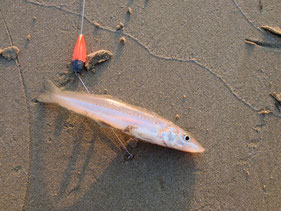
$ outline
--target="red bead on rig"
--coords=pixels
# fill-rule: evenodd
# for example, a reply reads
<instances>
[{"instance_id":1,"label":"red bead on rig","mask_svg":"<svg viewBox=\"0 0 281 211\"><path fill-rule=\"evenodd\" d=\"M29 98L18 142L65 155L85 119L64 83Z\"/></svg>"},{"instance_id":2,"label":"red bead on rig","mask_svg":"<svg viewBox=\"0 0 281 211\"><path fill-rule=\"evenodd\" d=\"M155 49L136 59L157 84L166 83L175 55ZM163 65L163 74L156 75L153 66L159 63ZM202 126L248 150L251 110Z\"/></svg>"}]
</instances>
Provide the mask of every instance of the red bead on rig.
<instances>
[{"instance_id":1,"label":"red bead on rig","mask_svg":"<svg viewBox=\"0 0 281 211\"><path fill-rule=\"evenodd\" d=\"M86 61L86 47L84 37L81 32L81 34L79 34L74 50L72 58L72 68L75 73L81 73L82 70Z\"/></svg>"}]
</instances>

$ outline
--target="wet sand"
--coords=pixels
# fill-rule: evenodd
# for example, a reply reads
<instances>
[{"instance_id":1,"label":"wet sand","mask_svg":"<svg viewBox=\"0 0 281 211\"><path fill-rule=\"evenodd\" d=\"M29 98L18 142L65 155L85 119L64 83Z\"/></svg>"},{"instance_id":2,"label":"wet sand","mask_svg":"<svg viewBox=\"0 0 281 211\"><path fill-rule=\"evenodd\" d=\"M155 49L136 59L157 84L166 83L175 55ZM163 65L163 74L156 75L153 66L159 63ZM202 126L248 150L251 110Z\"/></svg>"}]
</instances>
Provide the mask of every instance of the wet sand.
<instances>
[{"instance_id":1,"label":"wet sand","mask_svg":"<svg viewBox=\"0 0 281 211\"><path fill-rule=\"evenodd\" d=\"M112 52L113 56L109 61L96 65L94 71L84 71L82 77L91 92L98 94L109 94L129 103L149 109L174 122L191 133L207 149L203 154L194 155L140 142L136 148L128 148L136 157L131 161L125 161L122 151L110 130L102 128L92 121L57 106L37 103L35 99L43 89L44 81L48 79L67 90L84 91L83 87L70 71L71 56L79 32L80 22L81 0L45 1L26 0L21 2L1 0L0 49L12 46L20 48L18 59L9 61L0 56L0 86L1 90L0 111L0 165L0 207L4 210L210 210L280 210L281 175L280 168L281 113L271 93L281 93L281 59L280 38L258 27L266 25L280 27L280 3L273 1L198 1L191 2L153 1L149 0L120 2L114 1L86 1L84 34L88 53L104 49ZM245 38L274 44L275 48L246 43ZM124 28L116 28L121 22ZM124 43L120 42L121 37L125 39Z\"/></svg>"}]
</instances>

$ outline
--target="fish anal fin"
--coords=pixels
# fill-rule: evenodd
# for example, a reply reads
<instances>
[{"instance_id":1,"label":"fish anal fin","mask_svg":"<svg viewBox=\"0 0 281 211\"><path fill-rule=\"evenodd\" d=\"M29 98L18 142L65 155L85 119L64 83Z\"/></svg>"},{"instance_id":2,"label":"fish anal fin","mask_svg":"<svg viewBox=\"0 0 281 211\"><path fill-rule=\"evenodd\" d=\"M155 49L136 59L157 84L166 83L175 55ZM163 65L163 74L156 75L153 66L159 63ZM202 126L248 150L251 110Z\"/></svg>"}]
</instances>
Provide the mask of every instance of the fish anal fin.
<instances>
[{"instance_id":1,"label":"fish anal fin","mask_svg":"<svg viewBox=\"0 0 281 211\"><path fill-rule=\"evenodd\" d=\"M134 148L136 147L139 140L136 138L131 138L127 141L128 143L128 145Z\"/></svg>"}]
</instances>

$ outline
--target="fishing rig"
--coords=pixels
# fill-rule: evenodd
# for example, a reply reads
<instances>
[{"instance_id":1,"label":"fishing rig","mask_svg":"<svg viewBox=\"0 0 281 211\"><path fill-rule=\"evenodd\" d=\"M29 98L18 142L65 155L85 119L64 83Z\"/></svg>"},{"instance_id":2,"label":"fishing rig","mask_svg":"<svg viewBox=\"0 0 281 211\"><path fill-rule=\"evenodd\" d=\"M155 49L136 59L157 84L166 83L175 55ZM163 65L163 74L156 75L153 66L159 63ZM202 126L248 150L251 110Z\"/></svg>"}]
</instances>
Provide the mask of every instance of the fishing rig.
<instances>
[{"instance_id":1,"label":"fishing rig","mask_svg":"<svg viewBox=\"0 0 281 211\"><path fill-rule=\"evenodd\" d=\"M82 70L86 61L86 49L85 40L83 34L84 13L85 9L85 0L83 0L83 3L81 17L81 22L80 33L76 42L73 53L72 60L72 69L88 93L90 93L88 89L83 81L80 76Z\"/></svg>"},{"instance_id":2,"label":"fishing rig","mask_svg":"<svg viewBox=\"0 0 281 211\"><path fill-rule=\"evenodd\" d=\"M86 49L85 40L83 34L84 15L85 9L85 0L83 0L83 3L81 15L81 20L80 33L76 42L73 53L72 60L72 69L80 81L87 92L90 93L89 89L88 89L80 76L81 73L86 61L87 56L86 55ZM112 131L116 137L118 141L121 145L124 150L125 150L128 161L134 157L127 149L127 148L118 136L115 131L114 128L111 128Z\"/></svg>"}]
</instances>

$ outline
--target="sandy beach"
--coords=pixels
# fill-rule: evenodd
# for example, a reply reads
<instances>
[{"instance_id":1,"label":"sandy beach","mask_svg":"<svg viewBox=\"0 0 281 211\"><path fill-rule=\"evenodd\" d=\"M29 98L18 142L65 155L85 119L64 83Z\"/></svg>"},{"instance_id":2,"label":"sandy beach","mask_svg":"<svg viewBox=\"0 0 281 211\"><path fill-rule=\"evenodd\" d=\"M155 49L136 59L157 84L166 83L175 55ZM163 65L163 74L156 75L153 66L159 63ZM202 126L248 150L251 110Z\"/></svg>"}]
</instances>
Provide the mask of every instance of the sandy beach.
<instances>
[{"instance_id":1,"label":"sandy beach","mask_svg":"<svg viewBox=\"0 0 281 211\"><path fill-rule=\"evenodd\" d=\"M69 111L56 105L48 105L37 102L36 98L43 90L44 81L50 80L63 89L82 92L86 91L71 70L71 59L75 43L80 30L82 0L1 0L0 5L0 49L16 46L20 51L16 59L0 56L0 206L0 210L253 210L280 211L281 177L281 105L270 95L281 93L281 37L259 27L262 26L280 27L281 2L274 0L266 1L262 0L176 1L159 0L95 1L86 0L84 34L88 54L100 50L109 50L114 56L107 61L94 66L94 71L83 71L81 77L91 92L97 94L108 94L126 102L155 112L190 132L206 149L203 154L192 154L138 141L137 148L127 147L135 157L131 161L124 160L124 154L111 130L101 127L92 120ZM125 141L129 138L123 134L119 134ZM245 43L245 38L253 41Z\"/></svg>"}]
</instances>

